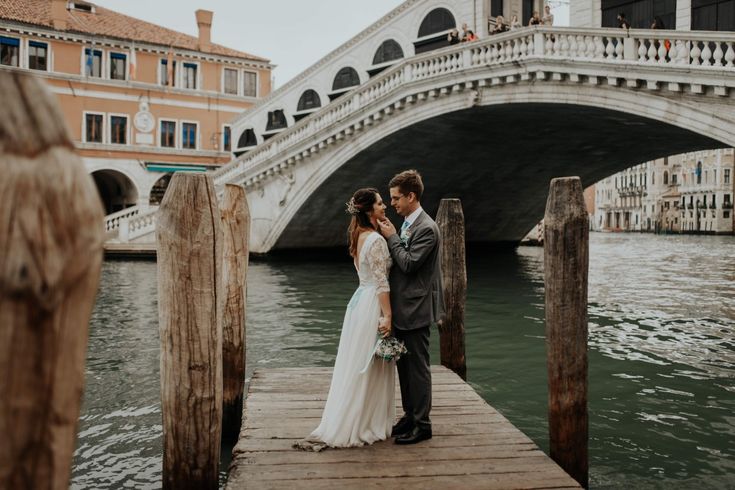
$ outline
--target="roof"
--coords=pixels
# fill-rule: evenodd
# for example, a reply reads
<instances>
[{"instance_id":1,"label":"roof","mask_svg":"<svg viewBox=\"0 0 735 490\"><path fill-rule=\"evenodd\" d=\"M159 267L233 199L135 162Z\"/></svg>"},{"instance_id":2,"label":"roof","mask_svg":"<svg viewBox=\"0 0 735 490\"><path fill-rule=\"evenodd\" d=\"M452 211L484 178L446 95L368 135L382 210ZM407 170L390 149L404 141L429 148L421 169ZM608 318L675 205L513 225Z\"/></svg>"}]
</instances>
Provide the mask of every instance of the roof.
<instances>
[{"instance_id":1,"label":"roof","mask_svg":"<svg viewBox=\"0 0 735 490\"><path fill-rule=\"evenodd\" d=\"M95 13L67 9L67 27L63 32L69 32L108 37L132 41L149 43L167 47L172 46L178 48L262 62L270 62L267 59L212 43L208 50L199 50L197 37L185 34L125 15L88 2L83 2L94 6ZM1 0L0 5L0 19L52 28L51 0Z\"/></svg>"}]
</instances>

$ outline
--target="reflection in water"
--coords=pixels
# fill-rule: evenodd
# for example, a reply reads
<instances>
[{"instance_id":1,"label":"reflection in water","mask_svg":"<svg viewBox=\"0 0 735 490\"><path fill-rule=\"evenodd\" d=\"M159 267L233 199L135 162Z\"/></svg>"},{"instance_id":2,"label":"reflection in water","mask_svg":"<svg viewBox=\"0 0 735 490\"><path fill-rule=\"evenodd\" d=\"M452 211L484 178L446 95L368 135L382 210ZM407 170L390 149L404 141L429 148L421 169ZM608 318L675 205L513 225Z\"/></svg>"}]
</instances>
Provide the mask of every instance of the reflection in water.
<instances>
[{"instance_id":1,"label":"reflection in water","mask_svg":"<svg viewBox=\"0 0 735 490\"><path fill-rule=\"evenodd\" d=\"M735 340L735 261L733 237L692 237L604 234L592 234L590 256L590 382L589 386L591 481L594 488L618 488L624 485L635 488L692 487L730 488L735 486L735 415ZM161 439L155 263L147 262L107 262L104 267L101 289L92 322L87 368L87 384L73 474L73 488L159 488L161 475ZM542 447L547 450L546 402L547 398L543 312L543 249L522 247L514 253L485 256L476 253L468 258L469 286L466 319L469 383ZM345 307L358 282L350 262L273 261L252 263L248 279L248 378L256 367L332 365ZM438 363L438 336L434 330L432 356Z\"/></svg>"}]
</instances>

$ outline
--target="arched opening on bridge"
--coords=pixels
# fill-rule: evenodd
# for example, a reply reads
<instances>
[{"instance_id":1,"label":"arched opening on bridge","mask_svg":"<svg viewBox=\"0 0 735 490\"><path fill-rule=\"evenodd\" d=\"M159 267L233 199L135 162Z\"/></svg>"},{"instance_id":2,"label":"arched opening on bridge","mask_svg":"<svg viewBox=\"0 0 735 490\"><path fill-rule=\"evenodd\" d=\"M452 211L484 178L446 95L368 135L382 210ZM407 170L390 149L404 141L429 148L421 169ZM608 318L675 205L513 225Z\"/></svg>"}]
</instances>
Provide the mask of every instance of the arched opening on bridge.
<instances>
[{"instance_id":1,"label":"arched opening on bridge","mask_svg":"<svg viewBox=\"0 0 735 490\"><path fill-rule=\"evenodd\" d=\"M266 129L265 128L266 132L279 130L283 129L287 127L287 122L286 117L282 109L277 110L271 111L268 114ZM263 136L265 141L266 140L274 135L272 134L268 134Z\"/></svg>"},{"instance_id":2,"label":"arched opening on bridge","mask_svg":"<svg viewBox=\"0 0 735 490\"><path fill-rule=\"evenodd\" d=\"M371 77L376 75L390 66L390 62L404 58L404 53L399 43L392 39L388 39L381 44L375 54L372 63L376 68L368 70L369 77Z\"/></svg>"},{"instance_id":3,"label":"arched opening on bridge","mask_svg":"<svg viewBox=\"0 0 735 490\"><path fill-rule=\"evenodd\" d=\"M446 34L450 30L456 28L457 24L455 18L449 10L445 8L438 8L431 11L423 20L419 28L418 36L419 40L414 43L416 54L438 49L449 45Z\"/></svg>"},{"instance_id":4,"label":"arched opening on bridge","mask_svg":"<svg viewBox=\"0 0 735 490\"><path fill-rule=\"evenodd\" d=\"M173 173L166 173L157 180L153 186L150 193L149 198L149 205L154 206L158 206L162 201L168 186L173 175Z\"/></svg>"},{"instance_id":5,"label":"arched opening on bridge","mask_svg":"<svg viewBox=\"0 0 735 490\"><path fill-rule=\"evenodd\" d=\"M91 173L96 185L105 210L105 214L111 214L137 204L138 196L138 192L134 184L126 175L114 170L101 170Z\"/></svg>"},{"instance_id":6,"label":"arched opening on bridge","mask_svg":"<svg viewBox=\"0 0 735 490\"><path fill-rule=\"evenodd\" d=\"M241 155L253 147L257 145L257 139L254 131L251 127L243 131L238 139L237 150L233 152L237 157Z\"/></svg>"},{"instance_id":7,"label":"arched opening on bridge","mask_svg":"<svg viewBox=\"0 0 735 490\"><path fill-rule=\"evenodd\" d=\"M360 85L360 78L358 73L353 67L344 67L337 73L334 79L332 87L332 91L329 95L330 100L334 100L347 92L351 88Z\"/></svg>"},{"instance_id":8,"label":"arched opening on bridge","mask_svg":"<svg viewBox=\"0 0 735 490\"><path fill-rule=\"evenodd\" d=\"M297 105L297 113L294 114L295 121L298 121L321 107L321 100L318 93L312 89L308 89L302 93Z\"/></svg>"}]
</instances>

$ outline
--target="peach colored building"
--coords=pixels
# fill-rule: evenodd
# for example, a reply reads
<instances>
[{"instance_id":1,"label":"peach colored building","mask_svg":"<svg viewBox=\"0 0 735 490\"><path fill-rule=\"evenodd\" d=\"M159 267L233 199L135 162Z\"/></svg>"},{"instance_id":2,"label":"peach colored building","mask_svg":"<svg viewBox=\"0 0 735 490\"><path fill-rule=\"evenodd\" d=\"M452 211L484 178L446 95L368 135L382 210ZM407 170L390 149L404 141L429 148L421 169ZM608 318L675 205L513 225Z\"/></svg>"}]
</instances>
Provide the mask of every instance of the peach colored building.
<instances>
[{"instance_id":1,"label":"peach colored building","mask_svg":"<svg viewBox=\"0 0 735 490\"><path fill-rule=\"evenodd\" d=\"M203 171L217 167L231 160L232 143L229 122L271 91L271 64L268 60L212 43L211 34L213 12L197 10L198 37L190 36L112 11L85 1L49 0L1 0L0 5L0 70L18 70L38 76L57 95L75 143L98 187L108 214L134 206L158 205L173 171Z\"/></svg>"}]
</instances>

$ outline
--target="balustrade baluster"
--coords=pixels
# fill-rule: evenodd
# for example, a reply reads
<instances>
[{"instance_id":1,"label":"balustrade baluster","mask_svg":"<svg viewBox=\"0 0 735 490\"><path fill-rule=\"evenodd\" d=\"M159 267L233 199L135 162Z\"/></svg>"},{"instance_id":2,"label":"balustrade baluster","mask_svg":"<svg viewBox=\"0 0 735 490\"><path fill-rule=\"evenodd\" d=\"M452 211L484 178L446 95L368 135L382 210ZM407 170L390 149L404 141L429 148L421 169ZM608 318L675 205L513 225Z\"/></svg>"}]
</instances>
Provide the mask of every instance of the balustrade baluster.
<instances>
[{"instance_id":1,"label":"balustrade baluster","mask_svg":"<svg viewBox=\"0 0 735 490\"><path fill-rule=\"evenodd\" d=\"M596 42L597 38L592 36L586 36L586 45L585 58L596 58Z\"/></svg>"},{"instance_id":2,"label":"balustrade baluster","mask_svg":"<svg viewBox=\"0 0 735 490\"><path fill-rule=\"evenodd\" d=\"M567 54L571 57L575 57L577 52L577 40L576 36L570 34L569 39L569 52L565 54Z\"/></svg>"},{"instance_id":3,"label":"balustrade baluster","mask_svg":"<svg viewBox=\"0 0 735 490\"><path fill-rule=\"evenodd\" d=\"M605 47L603 43L603 40L601 36L595 36L593 41L594 45L594 59L605 59Z\"/></svg>"},{"instance_id":4,"label":"balustrade baluster","mask_svg":"<svg viewBox=\"0 0 735 490\"><path fill-rule=\"evenodd\" d=\"M693 65L700 65L700 59L701 51L699 47L699 42L697 41L692 41L692 47L690 51L691 60Z\"/></svg>"},{"instance_id":5,"label":"balustrade baluster","mask_svg":"<svg viewBox=\"0 0 735 490\"><path fill-rule=\"evenodd\" d=\"M520 52L520 46L517 39L509 42L513 43L512 44L513 46L512 52L512 56L514 60L519 58Z\"/></svg>"},{"instance_id":6,"label":"balustrade baluster","mask_svg":"<svg viewBox=\"0 0 735 490\"><path fill-rule=\"evenodd\" d=\"M659 40L658 55L658 63L661 64L666 64L667 62L667 55L666 42L665 40L661 40L660 42Z\"/></svg>"},{"instance_id":7,"label":"balustrade baluster","mask_svg":"<svg viewBox=\"0 0 735 490\"><path fill-rule=\"evenodd\" d=\"M605 47L605 58L609 60L614 59L615 57L615 39L610 37L605 37L606 46Z\"/></svg>"},{"instance_id":8,"label":"balustrade baluster","mask_svg":"<svg viewBox=\"0 0 735 490\"><path fill-rule=\"evenodd\" d=\"M718 41L714 44L716 44L716 48L713 54L713 64L716 66L722 66L722 62L724 55L724 53L721 46L722 42Z\"/></svg>"},{"instance_id":9,"label":"balustrade baluster","mask_svg":"<svg viewBox=\"0 0 735 490\"><path fill-rule=\"evenodd\" d=\"M554 50L554 42L553 40L554 36L550 34L545 34L545 40L546 40L544 48L544 53L545 55L550 54L556 54Z\"/></svg>"},{"instance_id":10,"label":"balustrade baluster","mask_svg":"<svg viewBox=\"0 0 735 490\"><path fill-rule=\"evenodd\" d=\"M528 45L524 36L520 40L520 57L522 58L526 58L528 53Z\"/></svg>"},{"instance_id":11,"label":"balustrade baluster","mask_svg":"<svg viewBox=\"0 0 735 490\"><path fill-rule=\"evenodd\" d=\"M707 42L704 42L704 48L701 53L702 63L705 66L710 66L711 64L712 52L709 45L711 43Z\"/></svg>"},{"instance_id":12,"label":"balustrade baluster","mask_svg":"<svg viewBox=\"0 0 735 490\"><path fill-rule=\"evenodd\" d=\"M492 45L492 50L489 62L492 63L498 61L500 55L497 43Z\"/></svg>"},{"instance_id":13,"label":"balustrade baluster","mask_svg":"<svg viewBox=\"0 0 735 490\"><path fill-rule=\"evenodd\" d=\"M569 37L571 36L565 35L561 35L559 36L561 39L560 50L559 54L564 57L566 57L569 53L570 46Z\"/></svg>"},{"instance_id":14,"label":"balustrade baluster","mask_svg":"<svg viewBox=\"0 0 735 490\"><path fill-rule=\"evenodd\" d=\"M584 36L580 35L578 36L577 37L577 52L576 54L578 58L586 58L585 53L587 48L587 44L585 39Z\"/></svg>"},{"instance_id":15,"label":"balustrade baluster","mask_svg":"<svg viewBox=\"0 0 735 490\"><path fill-rule=\"evenodd\" d=\"M733 62L735 59L735 51L733 48L733 42L728 42L727 45L728 47L724 57L726 62L726 67L733 67Z\"/></svg>"},{"instance_id":16,"label":"balustrade baluster","mask_svg":"<svg viewBox=\"0 0 735 490\"><path fill-rule=\"evenodd\" d=\"M624 41L622 37L616 39L615 52L615 59L618 60L623 60L624 56Z\"/></svg>"}]
</instances>

